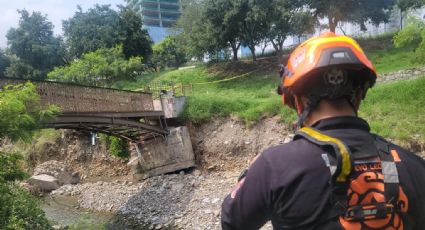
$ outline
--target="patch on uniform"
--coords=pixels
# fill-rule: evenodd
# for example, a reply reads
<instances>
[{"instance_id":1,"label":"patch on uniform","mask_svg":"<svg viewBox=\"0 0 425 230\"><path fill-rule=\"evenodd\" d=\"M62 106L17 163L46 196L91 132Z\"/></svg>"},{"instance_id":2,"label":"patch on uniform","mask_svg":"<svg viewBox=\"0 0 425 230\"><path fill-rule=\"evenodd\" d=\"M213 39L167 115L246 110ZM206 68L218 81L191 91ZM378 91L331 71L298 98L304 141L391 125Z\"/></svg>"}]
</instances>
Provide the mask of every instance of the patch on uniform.
<instances>
[{"instance_id":1,"label":"patch on uniform","mask_svg":"<svg viewBox=\"0 0 425 230\"><path fill-rule=\"evenodd\" d=\"M232 191L231 193L231 197L233 200L236 196L238 192L243 185L245 181L245 178L242 178L235 187Z\"/></svg>"},{"instance_id":2,"label":"patch on uniform","mask_svg":"<svg viewBox=\"0 0 425 230\"><path fill-rule=\"evenodd\" d=\"M354 162L353 173L350 182L350 186L347 193L348 197L348 204L349 208L362 206L365 207L385 202L385 185L384 183L385 179L382 171L384 167L387 168L393 169L392 166L387 166L380 161L371 160L369 161L360 161ZM403 221L399 213L389 213L384 218L376 219L378 218L365 219L361 221L348 220L346 217L340 217L340 222L344 229L356 230L371 229L385 229L400 230L404 229ZM408 208L408 199L402 188L399 185L399 195L397 205L402 212L407 212ZM371 213L375 210L364 210Z\"/></svg>"}]
</instances>

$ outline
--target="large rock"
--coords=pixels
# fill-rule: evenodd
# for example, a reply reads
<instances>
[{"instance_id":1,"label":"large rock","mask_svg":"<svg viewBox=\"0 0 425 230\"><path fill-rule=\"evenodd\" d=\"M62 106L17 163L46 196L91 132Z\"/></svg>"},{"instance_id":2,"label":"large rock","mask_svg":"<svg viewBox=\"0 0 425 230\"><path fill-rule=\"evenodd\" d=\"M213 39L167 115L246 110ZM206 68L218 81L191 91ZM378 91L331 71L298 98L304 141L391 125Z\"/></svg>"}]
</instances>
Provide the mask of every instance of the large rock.
<instances>
[{"instance_id":1,"label":"large rock","mask_svg":"<svg viewBox=\"0 0 425 230\"><path fill-rule=\"evenodd\" d=\"M49 192L53 190L55 190L59 188L59 183L57 179L52 176L44 174L40 174L42 175L33 175L27 182L38 189L39 190L45 192Z\"/></svg>"},{"instance_id":2,"label":"large rock","mask_svg":"<svg viewBox=\"0 0 425 230\"><path fill-rule=\"evenodd\" d=\"M48 161L41 164L36 167L34 171L34 176L41 175L49 175L57 179L59 185L70 184L75 184L79 182L80 180L79 173L75 172L70 168L63 163L53 160L52 161Z\"/></svg>"}]
</instances>

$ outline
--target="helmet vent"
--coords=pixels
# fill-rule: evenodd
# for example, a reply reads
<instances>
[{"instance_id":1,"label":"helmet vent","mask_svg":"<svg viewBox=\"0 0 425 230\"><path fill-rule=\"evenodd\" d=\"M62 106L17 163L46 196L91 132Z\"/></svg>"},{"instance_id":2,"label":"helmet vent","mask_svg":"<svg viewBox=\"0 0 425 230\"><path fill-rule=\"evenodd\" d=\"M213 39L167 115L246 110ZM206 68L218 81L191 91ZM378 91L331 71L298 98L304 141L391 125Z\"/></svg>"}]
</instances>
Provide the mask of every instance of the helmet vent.
<instances>
[{"instance_id":1,"label":"helmet vent","mask_svg":"<svg viewBox=\"0 0 425 230\"><path fill-rule=\"evenodd\" d=\"M332 58L345 58L346 57L345 52L336 52L332 53Z\"/></svg>"}]
</instances>

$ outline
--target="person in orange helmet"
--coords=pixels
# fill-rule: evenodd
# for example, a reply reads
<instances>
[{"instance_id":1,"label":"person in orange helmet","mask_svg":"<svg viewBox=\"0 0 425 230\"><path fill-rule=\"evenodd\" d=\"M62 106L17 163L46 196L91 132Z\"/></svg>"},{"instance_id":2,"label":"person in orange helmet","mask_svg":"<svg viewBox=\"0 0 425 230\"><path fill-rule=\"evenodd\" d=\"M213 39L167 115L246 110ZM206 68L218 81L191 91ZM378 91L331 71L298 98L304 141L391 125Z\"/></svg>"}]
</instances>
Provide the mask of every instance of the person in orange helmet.
<instances>
[{"instance_id":1,"label":"person in orange helmet","mask_svg":"<svg viewBox=\"0 0 425 230\"><path fill-rule=\"evenodd\" d=\"M329 32L308 40L297 47L290 56L286 67L281 69L281 80L278 89L284 104L297 111L299 129L296 133L292 142L272 147L257 156L249 168L242 173L235 188L222 203L221 221L223 229L258 229L271 219L273 229L348 229L352 230L371 229L425 229L425 161L414 154L370 132L370 128L367 122L357 116L358 109L367 92L375 83L377 76L375 69L360 47L352 38Z\"/></svg>"}]
</instances>

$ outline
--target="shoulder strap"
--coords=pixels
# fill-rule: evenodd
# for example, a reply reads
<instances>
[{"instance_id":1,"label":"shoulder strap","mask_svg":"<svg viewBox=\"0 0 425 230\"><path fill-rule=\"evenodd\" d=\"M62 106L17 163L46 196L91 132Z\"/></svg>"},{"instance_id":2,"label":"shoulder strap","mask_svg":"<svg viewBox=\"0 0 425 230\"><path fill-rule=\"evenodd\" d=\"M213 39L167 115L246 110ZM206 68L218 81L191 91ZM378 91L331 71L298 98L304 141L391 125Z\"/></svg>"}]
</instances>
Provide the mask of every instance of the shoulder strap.
<instances>
[{"instance_id":1,"label":"shoulder strap","mask_svg":"<svg viewBox=\"0 0 425 230\"><path fill-rule=\"evenodd\" d=\"M349 149L343 142L338 139L328 136L312 128L308 127L304 127L299 130L295 135L294 140L298 137L302 137L320 146L328 146L332 147L335 157L337 161L336 165L336 169L333 174L332 169L331 171L332 175L338 183L345 183L351 172L352 168L352 163L351 154Z\"/></svg>"},{"instance_id":2,"label":"shoulder strap","mask_svg":"<svg viewBox=\"0 0 425 230\"><path fill-rule=\"evenodd\" d=\"M399 179L397 167L395 162L400 162L400 159L396 150L391 150L390 145L386 140L376 135L375 134L375 139L376 145L379 151L379 155L381 160L382 172L384 176L384 184L385 198L387 203L394 204L395 208L399 195Z\"/></svg>"}]
</instances>

